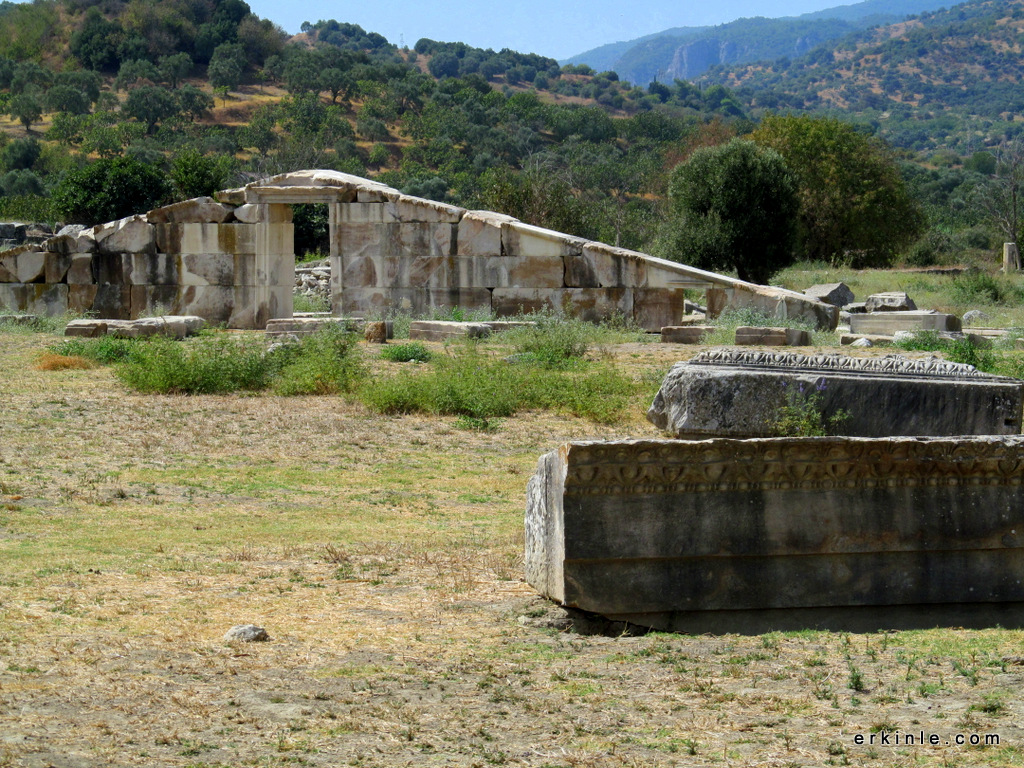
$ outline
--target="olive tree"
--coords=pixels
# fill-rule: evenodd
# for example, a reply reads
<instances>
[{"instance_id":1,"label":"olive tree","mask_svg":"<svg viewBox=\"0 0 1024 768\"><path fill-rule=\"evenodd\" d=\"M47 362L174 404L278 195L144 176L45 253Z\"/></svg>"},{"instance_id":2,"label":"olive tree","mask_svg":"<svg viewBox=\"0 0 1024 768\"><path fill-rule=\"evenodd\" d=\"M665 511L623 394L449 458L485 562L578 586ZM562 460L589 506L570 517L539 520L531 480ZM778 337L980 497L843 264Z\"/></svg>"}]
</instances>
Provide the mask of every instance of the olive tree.
<instances>
[{"instance_id":1,"label":"olive tree","mask_svg":"<svg viewBox=\"0 0 1024 768\"><path fill-rule=\"evenodd\" d=\"M700 148L673 170L669 183L670 217L659 238L657 250L664 257L705 269L724 270L735 269L741 280L764 284L778 271L794 261L793 247L796 219L799 208L796 179L778 153L758 146L749 140L734 139L727 144Z\"/></svg>"}]
</instances>

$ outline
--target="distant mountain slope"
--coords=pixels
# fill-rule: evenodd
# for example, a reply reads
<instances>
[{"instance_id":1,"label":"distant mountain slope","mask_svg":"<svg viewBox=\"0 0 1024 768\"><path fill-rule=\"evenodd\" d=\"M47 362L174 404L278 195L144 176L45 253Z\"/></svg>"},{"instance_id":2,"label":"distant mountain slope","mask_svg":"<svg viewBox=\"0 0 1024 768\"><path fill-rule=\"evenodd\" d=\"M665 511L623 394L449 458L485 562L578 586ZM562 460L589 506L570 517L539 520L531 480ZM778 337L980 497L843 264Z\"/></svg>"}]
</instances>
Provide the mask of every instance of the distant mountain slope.
<instances>
[{"instance_id":1,"label":"distant mountain slope","mask_svg":"<svg viewBox=\"0 0 1024 768\"><path fill-rule=\"evenodd\" d=\"M923 13L907 21L863 31L824 45L799 59L712 68L701 80L734 88L737 96L755 110L840 110L875 123L893 144L918 149L937 144L962 144L968 150L971 142L995 133L1020 132L1015 119L1024 109L1024 8L1024 0L973 0L948 9Z\"/></svg>"},{"instance_id":2,"label":"distant mountain slope","mask_svg":"<svg viewBox=\"0 0 1024 768\"><path fill-rule=\"evenodd\" d=\"M615 70L622 79L641 85L657 80L670 83L675 79L693 79L714 66L801 56L821 44L869 27L901 20L910 15L949 5L941 0L867 0L857 4L838 7L796 17L742 19L715 27L678 27L630 41L613 43L572 57L566 61L573 64L585 63L599 71Z\"/></svg>"}]
</instances>

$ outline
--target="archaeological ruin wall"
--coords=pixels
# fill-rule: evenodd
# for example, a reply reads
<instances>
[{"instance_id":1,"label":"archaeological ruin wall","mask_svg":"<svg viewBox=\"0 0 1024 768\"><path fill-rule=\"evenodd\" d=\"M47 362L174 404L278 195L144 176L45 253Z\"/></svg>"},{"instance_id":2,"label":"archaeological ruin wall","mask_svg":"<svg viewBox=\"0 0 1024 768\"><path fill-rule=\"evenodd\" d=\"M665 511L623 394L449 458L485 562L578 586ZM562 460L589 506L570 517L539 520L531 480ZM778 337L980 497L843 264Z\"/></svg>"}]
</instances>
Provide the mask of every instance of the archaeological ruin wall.
<instances>
[{"instance_id":1,"label":"archaeological ruin wall","mask_svg":"<svg viewBox=\"0 0 1024 768\"><path fill-rule=\"evenodd\" d=\"M496 212L472 211L406 195L377 182L332 171L303 171L277 176L209 197L188 201L0 253L0 306L12 310L54 315L67 311L91 312L102 318L129 319L162 311L197 316L235 328L263 328L270 319L291 317L295 258L292 204L325 203L329 210L332 313L339 316L375 316L398 310L422 315L436 308L484 309L499 317L537 310L565 311L595 321L618 314L653 332L678 323L684 313L684 289L702 289L712 318L728 307L754 307L779 318L801 318L824 328L835 328L838 310L803 294L753 284L631 251L535 227Z\"/></svg>"}]
</instances>

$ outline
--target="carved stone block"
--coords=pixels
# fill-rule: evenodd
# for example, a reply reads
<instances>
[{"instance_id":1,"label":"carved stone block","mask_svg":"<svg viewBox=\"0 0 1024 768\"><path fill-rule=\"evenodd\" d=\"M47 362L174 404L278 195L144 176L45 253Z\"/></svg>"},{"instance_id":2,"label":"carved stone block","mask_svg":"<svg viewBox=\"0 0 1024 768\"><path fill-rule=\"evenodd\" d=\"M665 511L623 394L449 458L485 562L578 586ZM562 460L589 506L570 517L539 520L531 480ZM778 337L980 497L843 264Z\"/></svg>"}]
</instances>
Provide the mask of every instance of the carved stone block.
<instances>
[{"instance_id":1,"label":"carved stone block","mask_svg":"<svg viewBox=\"0 0 1024 768\"><path fill-rule=\"evenodd\" d=\"M937 360L912 360L894 354L885 358L866 358L759 351L716 349L704 351L685 363L677 363L668 374L647 415L657 427L677 437L708 436L768 437L781 411L794 398L815 397L826 420L842 412L847 415L836 428L842 434L868 437L901 436L995 435L1020 434L1024 384L1019 380L979 373L973 367Z\"/></svg>"},{"instance_id":2,"label":"carved stone block","mask_svg":"<svg viewBox=\"0 0 1024 768\"><path fill-rule=\"evenodd\" d=\"M684 632L758 632L810 628L861 631L910 626L1019 624L1024 618L1024 508L1017 502L1024 477L1024 438L959 437L923 439L795 438L752 440L573 442L541 457L527 490L525 573L527 581L544 595L564 605L645 626Z\"/></svg>"}]
</instances>

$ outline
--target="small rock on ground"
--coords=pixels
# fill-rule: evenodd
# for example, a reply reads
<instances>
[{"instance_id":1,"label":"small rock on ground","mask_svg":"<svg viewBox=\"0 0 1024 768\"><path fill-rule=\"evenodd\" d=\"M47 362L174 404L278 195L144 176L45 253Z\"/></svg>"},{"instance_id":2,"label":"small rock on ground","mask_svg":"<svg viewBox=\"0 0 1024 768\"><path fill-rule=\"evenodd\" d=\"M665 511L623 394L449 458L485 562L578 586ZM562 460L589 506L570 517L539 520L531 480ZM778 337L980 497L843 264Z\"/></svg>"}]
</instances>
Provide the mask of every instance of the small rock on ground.
<instances>
[{"instance_id":1,"label":"small rock on ground","mask_svg":"<svg viewBox=\"0 0 1024 768\"><path fill-rule=\"evenodd\" d=\"M224 636L223 640L226 642L262 642L269 641L270 637L264 628L253 624L247 624L245 625L237 625L231 628Z\"/></svg>"}]
</instances>

